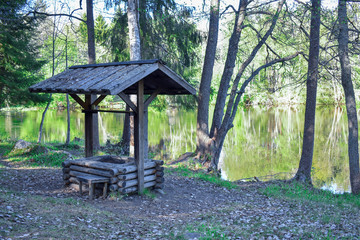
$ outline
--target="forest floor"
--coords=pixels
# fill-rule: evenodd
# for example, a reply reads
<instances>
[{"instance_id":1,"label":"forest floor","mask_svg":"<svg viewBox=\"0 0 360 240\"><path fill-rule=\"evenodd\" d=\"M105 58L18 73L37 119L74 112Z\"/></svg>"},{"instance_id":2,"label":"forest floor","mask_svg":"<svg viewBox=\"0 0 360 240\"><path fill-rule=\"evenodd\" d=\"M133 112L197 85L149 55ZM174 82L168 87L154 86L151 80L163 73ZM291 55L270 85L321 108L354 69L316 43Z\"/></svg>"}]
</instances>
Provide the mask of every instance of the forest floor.
<instances>
[{"instance_id":1,"label":"forest floor","mask_svg":"<svg viewBox=\"0 0 360 240\"><path fill-rule=\"evenodd\" d=\"M143 195L110 195L105 200L100 197L90 201L85 193L81 197L78 191L63 186L61 168L41 167L30 168L9 162L4 156L0 161L0 239L360 239L360 212L358 206L342 204L340 205L304 199L292 199L266 194L269 183L240 183L234 188L230 189L196 178L187 176L175 167L167 166L165 170L165 186L162 193L153 192Z\"/></svg>"}]
</instances>

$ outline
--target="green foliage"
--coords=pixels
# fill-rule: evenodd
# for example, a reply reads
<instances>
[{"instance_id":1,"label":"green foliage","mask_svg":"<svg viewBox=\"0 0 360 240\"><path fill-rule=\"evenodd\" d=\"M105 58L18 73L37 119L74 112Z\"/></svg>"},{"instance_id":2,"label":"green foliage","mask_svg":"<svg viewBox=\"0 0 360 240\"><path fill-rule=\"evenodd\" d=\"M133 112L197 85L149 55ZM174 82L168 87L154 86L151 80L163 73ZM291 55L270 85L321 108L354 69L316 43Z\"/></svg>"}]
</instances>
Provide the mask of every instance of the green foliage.
<instances>
[{"instance_id":1,"label":"green foliage","mask_svg":"<svg viewBox=\"0 0 360 240\"><path fill-rule=\"evenodd\" d=\"M42 167L61 167L62 162L68 158L67 154L55 152L48 152L50 153L42 154L36 154L32 155L25 159L24 164L27 165L35 167L41 166Z\"/></svg>"},{"instance_id":2,"label":"green foliage","mask_svg":"<svg viewBox=\"0 0 360 240\"><path fill-rule=\"evenodd\" d=\"M235 189L239 186L229 181L224 180L214 174L205 174L207 173L200 171L202 170L194 171L190 169L190 168L183 165L179 165L175 168L167 169L171 172L176 172L181 175L187 177L198 179L205 181L210 182L218 186L227 188L228 189Z\"/></svg>"},{"instance_id":3,"label":"green foliage","mask_svg":"<svg viewBox=\"0 0 360 240\"><path fill-rule=\"evenodd\" d=\"M24 13L24 9L27 5L27 2L23 0L17 0L13 1L0 1L0 13L1 17L0 22L0 108L19 105L28 105L45 99L38 95L30 94L27 88L32 84L38 81L41 77L39 71L44 62L37 60L38 54L38 46L34 41L34 36L38 33L34 30L38 24L37 20Z\"/></svg>"},{"instance_id":4,"label":"green foliage","mask_svg":"<svg viewBox=\"0 0 360 240\"><path fill-rule=\"evenodd\" d=\"M266 195L280 198L284 198L293 199L304 202L308 201L321 202L328 204L332 204L337 205L343 207L353 207L360 208L360 200L359 196L353 195L348 193L340 194L333 194L332 192L325 190L316 189L310 186L299 183L295 181L290 182L281 182L268 185L265 188L261 189L261 192Z\"/></svg>"}]
</instances>

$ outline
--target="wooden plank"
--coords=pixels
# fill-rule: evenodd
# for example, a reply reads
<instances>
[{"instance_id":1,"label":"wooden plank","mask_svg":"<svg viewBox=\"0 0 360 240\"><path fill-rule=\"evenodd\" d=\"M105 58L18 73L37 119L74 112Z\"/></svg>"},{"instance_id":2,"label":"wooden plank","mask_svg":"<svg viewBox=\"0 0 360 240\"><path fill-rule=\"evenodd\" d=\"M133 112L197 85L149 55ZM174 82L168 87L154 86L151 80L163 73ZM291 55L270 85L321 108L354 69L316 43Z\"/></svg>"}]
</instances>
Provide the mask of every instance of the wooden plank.
<instances>
[{"instance_id":1,"label":"wooden plank","mask_svg":"<svg viewBox=\"0 0 360 240\"><path fill-rule=\"evenodd\" d=\"M137 73L130 76L127 76L127 80L120 85L119 84L115 86L109 86L109 87L111 94L115 95L133 85L137 82L141 80L149 75L158 69L156 66L157 65L150 65L145 68L140 69L140 66L138 70L142 70L141 71L137 71Z\"/></svg>"},{"instance_id":2,"label":"wooden plank","mask_svg":"<svg viewBox=\"0 0 360 240\"><path fill-rule=\"evenodd\" d=\"M57 86L56 87L57 90L64 92L64 91L67 92L67 89L70 89L80 83L78 82L81 81L82 77L92 70L94 68L90 68L88 69L82 69L82 71L75 71L70 75L65 78L62 77L62 84Z\"/></svg>"},{"instance_id":3,"label":"wooden plank","mask_svg":"<svg viewBox=\"0 0 360 240\"><path fill-rule=\"evenodd\" d=\"M70 168L72 170L79 171L77 172L82 172L90 174L98 175L99 176L110 177L114 176L109 172L111 171L107 171L101 170L85 167L75 165L71 165Z\"/></svg>"},{"instance_id":4,"label":"wooden plank","mask_svg":"<svg viewBox=\"0 0 360 240\"><path fill-rule=\"evenodd\" d=\"M93 113L85 113L85 157L89 157L93 156ZM85 95L85 110L91 110L91 95Z\"/></svg>"},{"instance_id":5,"label":"wooden plank","mask_svg":"<svg viewBox=\"0 0 360 240\"><path fill-rule=\"evenodd\" d=\"M116 184L121 188L126 188L134 186L139 185L139 181L138 180L140 179L133 179L131 180L124 181L120 181ZM149 175L144 177L143 179L144 183L152 181L156 181L157 179L156 175L152 174L154 175Z\"/></svg>"},{"instance_id":6,"label":"wooden plank","mask_svg":"<svg viewBox=\"0 0 360 240\"><path fill-rule=\"evenodd\" d=\"M74 70L66 70L65 72L61 73L51 77L52 78L47 79L36 84L30 87L30 88L39 89L44 89L48 86L49 86L54 83L55 80L61 78L65 78L71 74L75 73L74 72Z\"/></svg>"},{"instance_id":7,"label":"wooden plank","mask_svg":"<svg viewBox=\"0 0 360 240\"><path fill-rule=\"evenodd\" d=\"M124 194L126 194L138 191L138 187L128 187L130 188L125 188L117 190ZM157 184L156 181L150 181L152 182L148 182L144 184L144 188L147 188L155 186Z\"/></svg>"},{"instance_id":8,"label":"wooden plank","mask_svg":"<svg viewBox=\"0 0 360 240\"><path fill-rule=\"evenodd\" d=\"M128 66L124 65L125 66L119 66L117 72L112 75L107 77L100 82L96 83L98 84L93 85L90 87L88 88L92 91L95 90L104 89L108 89L107 86L111 83L115 81L120 82L122 81L122 76L127 73L126 72L136 68L137 67L136 65L132 66Z\"/></svg>"},{"instance_id":9,"label":"wooden plank","mask_svg":"<svg viewBox=\"0 0 360 240\"><path fill-rule=\"evenodd\" d=\"M145 144L144 137L144 84L144 80L140 80L138 83L137 90L137 113L135 117L136 119L135 124L136 122L135 129L136 127L135 136L136 136L135 141L136 142L135 147L135 161L137 166L138 180L138 193L141 195L144 189L144 142Z\"/></svg>"},{"instance_id":10,"label":"wooden plank","mask_svg":"<svg viewBox=\"0 0 360 240\"><path fill-rule=\"evenodd\" d=\"M104 67L98 67L100 68L95 68L91 71L87 77L83 76L80 79L79 83L75 86L73 88L77 90L75 91L87 91L87 87L85 87L89 85L89 83L93 83L92 81L98 77L103 75L105 70L104 71Z\"/></svg>"},{"instance_id":11,"label":"wooden plank","mask_svg":"<svg viewBox=\"0 0 360 240\"><path fill-rule=\"evenodd\" d=\"M53 81L51 85L48 85L44 88L49 89L55 89L64 87L70 84L72 84L72 82L76 82L77 77L75 76L81 75L81 72L83 71L74 71L65 75L60 76Z\"/></svg>"},{"instance_id":12,"label":"wooden plank","mask_svg":"<svg viewBox=\"0 0 360 240\"><path fill-rule=\"evenodd\" d=\"M92 88L92 86L102 82L102 81L108 77L110 77L118 71L118 67L114 66L110 67L102 68L99 68L101 72L92 75L92 76L87 77L87 81L78 86L78 89L84 89L85 91L89 91L90 88Z\"/></svg>"},{"instance_id":13,"label":"wooden plank","mask_svg":"<svg viewBox=\"0 0 360 240\"><path fill-rule=\"evenodd\" d=\"M135 171L134 173L122 174L117 176L119 180L129 180L137 178L137 174ZM158 176L157 172L155 168L151 168L153 169L148 169L144 170L144 176L153 175L151 174L156 174L156 176Z\"/></svg>"},{"instance_id":14,"label":"wooden plank","mask_svg":"<svg viewBox=\"0 0 360 240\"><path fill-rule=\"evenodd\" d=\"M82 110L82 112L92 112L90 113L103 112L118 113L130 114L134 114L134 112L132 111L126 111L110 110Z\"/></svg>"},{"instance_id":15,"label":"wooden plank","mask_svg":"<svg viewBox=\"0 0 360 240\"><path fill-rule=\"evenodd\" d=\"M122 92L121 92L118 95L134 112L137 113L137 109L136 105L132 102L128 95L127 95Z\"/></svg>"},{"instance_id":16,"label":"wooden plank","mask_svg":"<svg viewBox=\"0 0 360 240\"><path fill-rule=\"evenodd\" d=\"M107 88L105 89L110 89L115 88L119 86L124 86L122 85L128 82L132 82L131 85L135 84L138 81L134 81L133 78L135 76L140 73L149 68L150 65L133 65L133 68L127 68L123 75L119 78L121 79L115 79L105 86ZM121 92L120 90L119 92ZM120 80L122 81L119 81Z\"/></svg>"},{"instance_id":17,"label":"wooden plank","mask_svg":"<svg viewBox=\"0 0 360 240\"><path fill-rule=\"evenodd\" d=\"M75 101L85 109L87 108L86 104L85 103L78 95L74 94L69 94Z\"/></svg>"}]
</instances>

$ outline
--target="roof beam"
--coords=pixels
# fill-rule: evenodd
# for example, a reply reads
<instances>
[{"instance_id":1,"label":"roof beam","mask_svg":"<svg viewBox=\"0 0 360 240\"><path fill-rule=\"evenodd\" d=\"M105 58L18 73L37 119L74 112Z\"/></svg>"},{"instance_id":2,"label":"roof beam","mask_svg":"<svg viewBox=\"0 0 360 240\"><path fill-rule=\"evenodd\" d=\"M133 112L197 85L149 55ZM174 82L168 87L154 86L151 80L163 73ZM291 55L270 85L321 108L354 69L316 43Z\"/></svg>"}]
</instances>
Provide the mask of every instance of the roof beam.
<instances>
[{"instance_id":1,"label":"roof beam","mask_svg":"<svg viewBox=\"0 0 360 240\"><path fill-rule=\"evenodd\" d=\"M78 95L74 94L69 94L75 101L85 109L87 108L86 104L85 103Z\"/></svg>"},{"instance_id":2,"label":"roof beam","mask_svg":"<svg viewBox=\"0 0 360 240\"><path fill-rule=\"evenodd\" d=\"M150 96L146 99L144 103L145 107L146 110L147 108L150 104L156 97L161 91L162 90L158 89L156 91L151 94L151 96Z\"/></svg>"},{"instance_id":3,"label":"roof beam","mask_svg":"<svg viewBox=\"0 0 360 240\"><path fill-rule=\"evenodd\" d=\"M118 95L134 112L137 113L137 106L133 103L129 97L129 96L122 92L121 92Z\"/></svg>"},{"instance_id":4,"label":"roof beam","mask_svg":"<svg viewBox=\"0 0 360 240\"><path fill-rule=\"evenodd\" d=\"M102 95L98 97L92 104L92 105L96 106L108 95Z\"/></svg>"}]
</instances>

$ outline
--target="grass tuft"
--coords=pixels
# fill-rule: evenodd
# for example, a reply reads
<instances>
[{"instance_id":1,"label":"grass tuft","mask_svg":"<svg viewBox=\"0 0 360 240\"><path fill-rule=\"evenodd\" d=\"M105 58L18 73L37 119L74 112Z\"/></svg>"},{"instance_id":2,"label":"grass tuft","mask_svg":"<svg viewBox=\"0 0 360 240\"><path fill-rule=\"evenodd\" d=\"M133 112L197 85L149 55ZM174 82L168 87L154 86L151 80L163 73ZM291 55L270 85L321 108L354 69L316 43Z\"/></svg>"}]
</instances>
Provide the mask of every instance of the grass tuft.
<instances>
[{"instance_id":1,"label":"grass tuft","mask_svg":"<svg viewBox=\"0 0 360 240\"><path fill-rule=\"evenodd\" d=\"M176 172L179 174L185 177L187 177L204 180L205 181L210 182L218 186L224 187L228 189L235 189L239 186L229 181L224 180L219 177L215 174L208 174L199 170L197 171L192 170L188 167L182 165L178 165L176 168L172 168L168 170L171 171Z\"/></svg>"},{"instance_id":2,"label":"grass tuft","mask_svg":"<svg viewBox=\"0 0 360 240\"><path fill-rule=\"evenodd\" d=\"M268 185L264 188L259 190L265 195L274 197L292 199L302 201L308 201L321 202L336 205L343 207L348 207L350 206L360 208L360 197L352 194L347 193L339 194L335 194L327 190L323 190L314 188L313 187L296 182L282 182Z\"/></svg>"}]
</instances>

